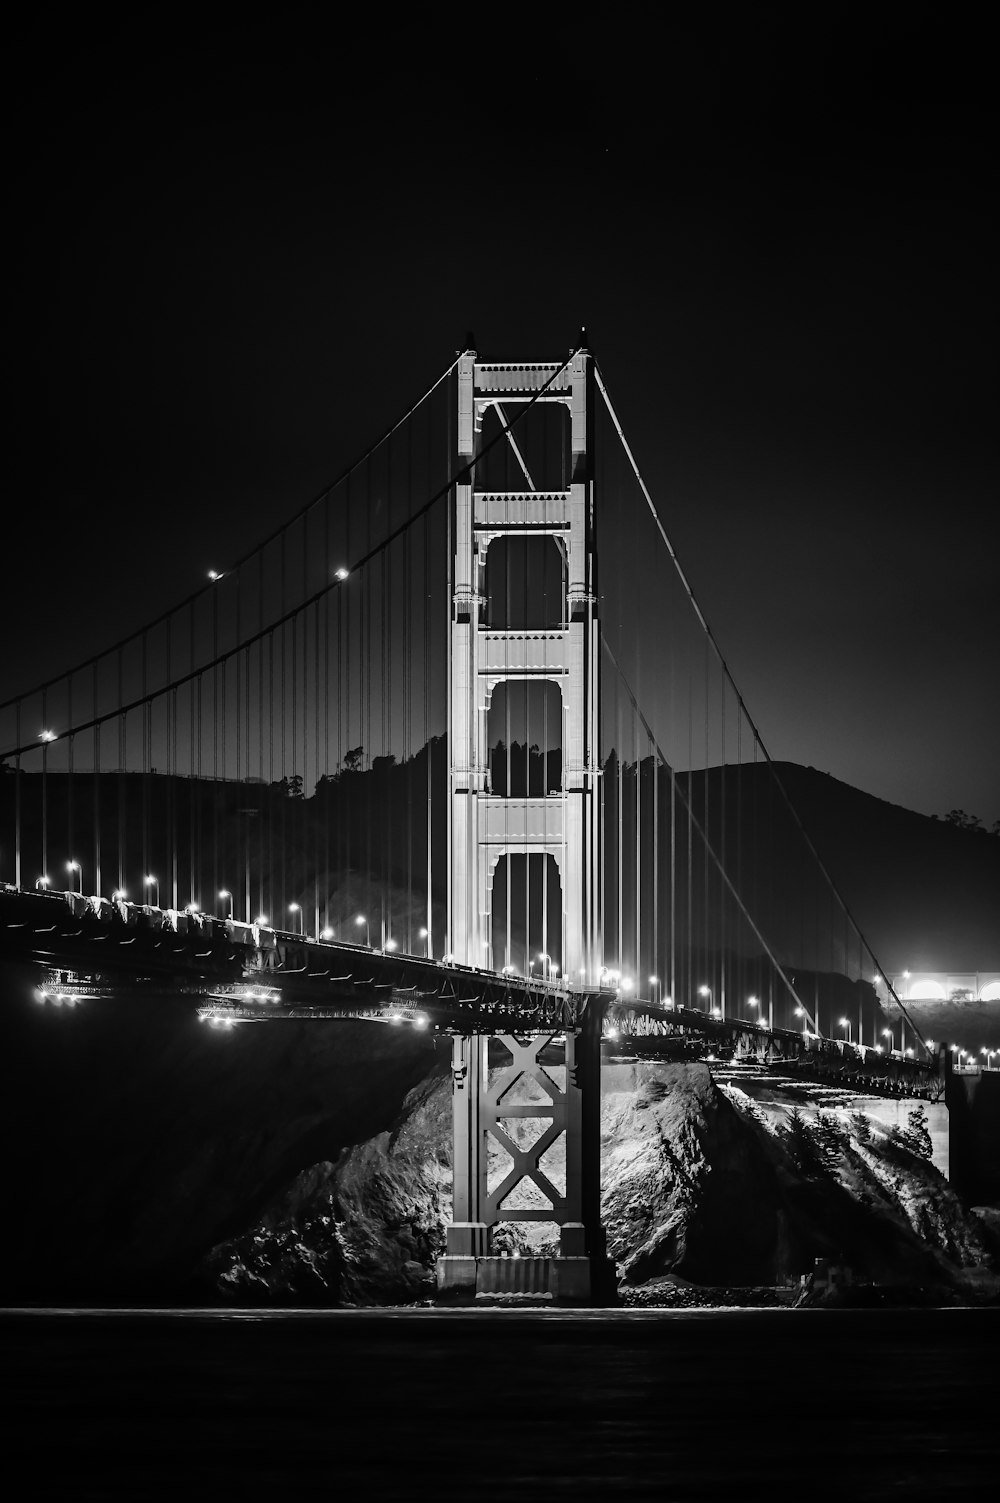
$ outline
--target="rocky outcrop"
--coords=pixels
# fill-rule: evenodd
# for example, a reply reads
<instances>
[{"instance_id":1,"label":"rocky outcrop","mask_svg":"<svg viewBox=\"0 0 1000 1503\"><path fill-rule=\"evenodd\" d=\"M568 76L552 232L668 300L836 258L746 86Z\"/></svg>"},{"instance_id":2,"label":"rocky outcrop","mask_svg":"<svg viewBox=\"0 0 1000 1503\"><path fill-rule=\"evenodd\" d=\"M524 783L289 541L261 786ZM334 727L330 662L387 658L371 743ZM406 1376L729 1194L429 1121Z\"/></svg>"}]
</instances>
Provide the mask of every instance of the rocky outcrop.
<instances>
[{"instance_id":1,"label":"rocky outcrop","mask_svg":"<svg viewBox=\"0 0 1000 1503\"><path fill-rule=\"evenodd\" d=\"M706 1065L639 1063L604 1067L602 1100L603 1220L625 1290L671 1286L662 1303L697 1303L696 1296L678 1297L679 1286L787 1287L822 1257L845 1262L858 1282L959 1293L965 1270L988 1270L991 1261L980 1221L965 1211L939 1173L897 1135L845 1109L804 1117L798 1105L773 1099L764 1108L738 1089L717 1087ZM238 1301L284 1299L359 1304L416 1300L429 1296L450 1210L450 1079L437 1073L410 1092L396 1126L299 1176L271 1204L250 1232L214 1248L203 1268L215 1292ZM552 1231L543 1223L505 1223L499 1245L515 1254L546 1250ZM563 1167L557 1152L546 1165L557 1184ZM503 1170L495 1156L490 1165L491 1181Z\"/></svg>"}]
</instances>

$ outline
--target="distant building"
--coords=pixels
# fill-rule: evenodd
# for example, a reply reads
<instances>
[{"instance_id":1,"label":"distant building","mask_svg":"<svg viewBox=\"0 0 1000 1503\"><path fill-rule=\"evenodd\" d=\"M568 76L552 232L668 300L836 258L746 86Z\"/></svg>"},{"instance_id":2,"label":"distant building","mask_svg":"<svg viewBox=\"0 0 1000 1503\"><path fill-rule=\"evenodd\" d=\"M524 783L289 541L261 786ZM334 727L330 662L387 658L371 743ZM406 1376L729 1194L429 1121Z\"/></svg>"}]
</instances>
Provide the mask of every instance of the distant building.
<instances>
[{"instance_id":1,"label":"distant building","mask_svg":"<svg viewBox=\"0 0 1000 1503\"><path fill-rule=\"evenodd\" d=\"M1000 972L952 973L918 970L889 975L889 981L899 1001L1000 1001ZM880 979L875 985L882 1001L887 994L884 982Z\"/></svg>"}]
</instances>

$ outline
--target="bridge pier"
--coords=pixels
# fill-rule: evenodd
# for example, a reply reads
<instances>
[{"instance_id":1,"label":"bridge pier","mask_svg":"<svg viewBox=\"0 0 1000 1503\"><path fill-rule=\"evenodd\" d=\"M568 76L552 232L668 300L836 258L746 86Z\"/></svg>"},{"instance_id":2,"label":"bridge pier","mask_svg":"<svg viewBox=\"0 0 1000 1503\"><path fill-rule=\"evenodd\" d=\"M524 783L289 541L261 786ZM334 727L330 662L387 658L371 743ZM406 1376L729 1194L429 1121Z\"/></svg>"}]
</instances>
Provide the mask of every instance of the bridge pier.
<instances>
[{"instance_id":1,"label":"bridge pier","mask_svg":"<svg viewBox=\"0 0 1000 1503\"><path fill-rule=\"evenodd\" d=\"M480 1297L511 1295L534 1296L562 1304L589 1305L613 1304L616 1281L600 1219L600 1053L603 1007L595 999L585 1010L580 1025L556 1034L551 1031L500 1035L455 1035L453 1045L454 1210L452 1223L446 1230L446 1253L438 1262L438 1298L444 1302L471 1303ZM502 1221L551 1221L559 1227L558 1250L551 1256L496 1256L493 1246L493 1229ZM490 1188L490 1142L511 1160L506 1175L495 1167ZM490 1073L490 1037L495 1037L511 1059ZM542 1055L564 1038L565 1068L543 1063ZM565 1152L564 1187L554 1183L561 1148ZM515 1125L529 1121L542 1130L533 1138Z\"/></svg>"}]
</instances>

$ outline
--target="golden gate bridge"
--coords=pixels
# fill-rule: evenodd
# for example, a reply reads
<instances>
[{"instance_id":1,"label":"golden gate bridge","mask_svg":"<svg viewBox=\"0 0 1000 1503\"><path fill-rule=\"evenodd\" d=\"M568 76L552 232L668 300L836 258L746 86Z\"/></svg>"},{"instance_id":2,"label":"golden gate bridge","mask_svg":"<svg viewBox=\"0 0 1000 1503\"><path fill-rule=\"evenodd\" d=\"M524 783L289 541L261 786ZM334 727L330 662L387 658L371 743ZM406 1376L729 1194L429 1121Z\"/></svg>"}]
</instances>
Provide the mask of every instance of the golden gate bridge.
<instances>
[{"instance_id":1,"label":"golden gate bridge","mask_svg":"<svg viewBox=\"0 0 1000 1503\"><path fill-rule=\"evenodd\" d=\"M430 1030L453 1040L455 1208L440 1276L443 1291L462 1295L497 1286L490 1231L500 1219L547 1219L559 1226L559 1255L532 1274L565 1300L596 1299L607 1284L600 1219L597 1123L601 1056L641 1053L742 1063L872 1091L940 1098L946 1066L895 994L794 809L670 543L663 510L647 489L598 365L583 338L562 362L482 361L471 340L416 404L360 459L264 541L213 571L200 590L136 632L0 708L0 957L27 968L38 1004L70 1007L107 996L193 998L207 1026L350 1017ZM488 1144L503 1148L510 1172L490 1182ZM550 1149L561 1137L567 1158L558 1184ZM532 1142L517 1123L543 1120Z\"/></svg>"}]
</instances>

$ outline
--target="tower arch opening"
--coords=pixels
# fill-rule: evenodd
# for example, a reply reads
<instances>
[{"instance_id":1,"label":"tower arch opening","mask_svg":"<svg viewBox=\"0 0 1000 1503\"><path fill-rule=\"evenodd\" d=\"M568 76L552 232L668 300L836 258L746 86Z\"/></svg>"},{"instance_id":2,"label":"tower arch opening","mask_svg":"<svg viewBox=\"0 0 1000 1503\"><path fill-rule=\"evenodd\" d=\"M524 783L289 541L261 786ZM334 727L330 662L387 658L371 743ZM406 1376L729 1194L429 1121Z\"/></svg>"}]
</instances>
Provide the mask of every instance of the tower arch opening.
<instances>
[{"instance_id":1,"label":"tower arch opening","mask_svg":"<svg viewBox=\"0 0 1000 1503\"><path fill-rule=\"evenodd\" d=\"M564 553L552 536L530 536L522 534L496 537L487 548L485 572L486 626L496 630L549 630L561 627L566 620L566 573Z\"/></svg>"},{"instance_id":2,"label":"tower arch opening","mask_svg":"<svg viewBox=\"0 0 1000 1503\"><path fill-rule=\"evenodd\" d=\"M475 481L477 488L503 492L565 490L571 481L571 428L569 408L562 402L540 402L525 410L519 402L503 402L501 397L499 404L507 430L505 435L497 402L487 405L482 416Z\"/></svg>"},{"instance_id":3,"label":"tower arch opening","mask_svg":"<svg viewBox=\"0 0 1000 1503\"><path fill-rule=\"evenodd\" d=\"M553 854L536 852L505 852L499 856L493 871L491 893L491 952L494 969L499 971L508 966L525 976L555 977L562 974L564 949L562 885L558 862Z\"/></svg>"},{"instance_id":4,"label":"tower arch opening","mask_svg":"<svg viewBox=\"0 0 1000 1503\"><path fill-rule=\"evenodd\" d=\"M509 679L494 686L487 718L487 743L490 769L489 788L491 793L508 797L534 797L561 792L563 784L563 700L559 685L552 680Z\"/></svg>"}]
</instances>

